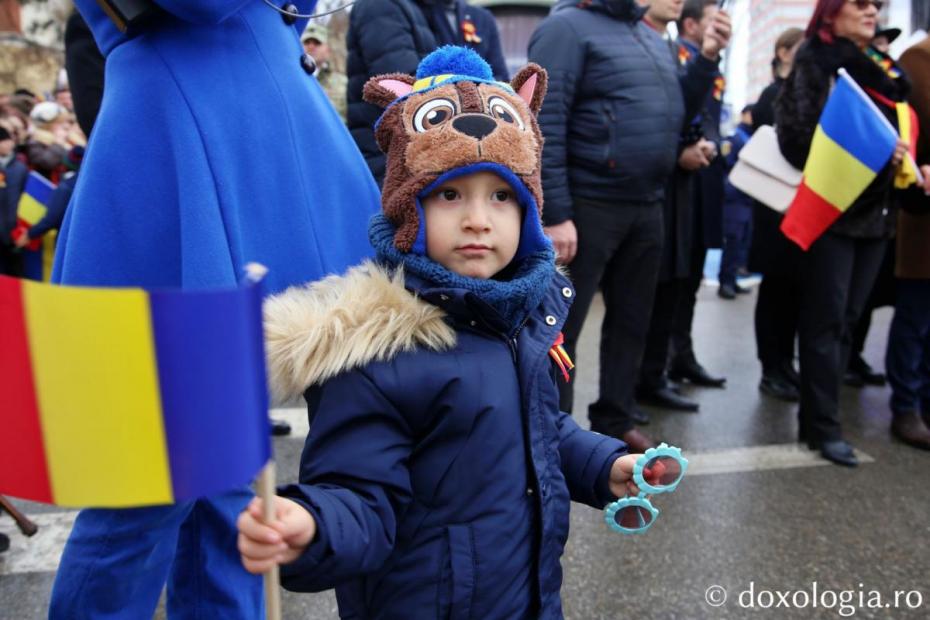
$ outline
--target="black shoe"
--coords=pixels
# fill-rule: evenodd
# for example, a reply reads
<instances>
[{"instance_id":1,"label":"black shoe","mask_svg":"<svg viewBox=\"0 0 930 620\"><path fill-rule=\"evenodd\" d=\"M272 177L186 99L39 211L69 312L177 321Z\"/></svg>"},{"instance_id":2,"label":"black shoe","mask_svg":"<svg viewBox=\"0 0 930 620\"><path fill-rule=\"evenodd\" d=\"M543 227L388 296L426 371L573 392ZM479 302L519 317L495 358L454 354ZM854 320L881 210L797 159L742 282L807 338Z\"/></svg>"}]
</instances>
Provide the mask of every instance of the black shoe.
<instances>
[{"instance_id":1,"label":"black shoe","mask_svg":"<svg viewBox=\"0 0 930 620\"><path fill-rule=\"evenodd\" d=\"M875 371L862 357L857 355L851 358L849 363L847 372L857 374L860 378L863 384L875 386L884 386L886 382L886 378L884 374Z\"/></svg>"},{"instance_id":2,"label":"black shoe","mask_svg":"<svg viewBox=\"0 0 930 620\"><path fill-rule=\"evenodd\" d=\"M642 392L639 398L640 402L665 409L681 411L695 412L699 410L699 404L682 396L669 387L664 387L659 389Z\"/></svg>"},{"instance_id":3,"label":"black shoe","mask_svg":"<svg viewBox=\"0 0 930 620\"><path fill-rule=\"evenodd\" d=\"M852 446L843 440L830 440L832 441L822 442L820 446L820 453L826 459L836 464L851 467L856 467L859 463L857 458L854 453Z\"/></svg>"},{"instance_id":4,"label":"black shoe","mask_svg":"<svg viewBox=\"0 0 930 620\"><path fill-rule=\"evenodd\" d=\"M724 299L728 300L732 300L736 298L737 293L735 285L725 284L721 284L718 289L718 296Z\"/></svg>"},{"instance_id":5,"label":"black shoe","mask_svg":"<svg viewBox=\"0 0 930 620\"><path fill-rule=\"evenodd\" d=\"M8 550L10 546L10 540L8 536L4 534L0 533L0 552L4 552Z\"/></svg>"},{"instance_id":6,"label":"black shoe","mask_svg":"<svg viewBox=\"0 0 930 620\"><path fill-rule=\"evenodd\" d=\"M737 283L733 286L735 293L740 294L748 294L752 292L752 289L745 287L743 287Z\"/></svg>"},{"instance_id":7,"label":"black shoe","mask_svg":"<svg viewBox=\"0 0 930 620\"><path fill-rule=\"evenodd\" d=\"M630 412L630 418L638 425L647 425L650 423L651 419L648 413L638 407L634 406Z\"/></svg>"},{"instance_id":8,"label":"black shoe","mask_svg":"<svg viewBox=\"0 0 930 620\"><path fill-rule=\"evenodd\" d=\"M759 385L759 390L764 394L788 402L798 402L801 398L798 390L793 384L786 380L774 375L763 375Z\"/></svg>"},{"instance_id":9,"label":"black shoe","mask_svg":"<svg viewBox=\"0 0 930 620\"><path fill-rule=\"evenodd\" d=\"M668 377L672 380L678 382L686 380L695 385L706 387L714 387L723 388L726 382L726 378L712 376L697 362L692 359L682 363L673 363L671 369L668 373Z\"/></svg>"},{"instance_id":10,"label":"black shoe","mask_svg":"<svg viewBox=\"0 0 930 620\"><path fill-rule=\"evenodd\" d=\"M863 378L856 372L849 370L844 373L843 382L846 386L857 388L861 388L865 386L865 382Z\"/></svg>"},{"instance_id":11,"label":"black shoe","mask_svg":"<svg viewBox=\"0 0 930 620\"><path fill-rule=\"evenodd\" d=\"M271 420L271 434L274 436L288 436L291 432L291 426L287 422L279 420Z\"/></svg>"},{"instance_id":12,"label":"black shoe","mask_svg":"<svg viewBox=\"0 0 930 620\"><path fill-rule=\"evenodd\" d=\"M780 370L780 374L797 389L801 390L801 379L799 373L794 367L793 363L789 361L783 364Z\"/></svg>"}]
</instances>

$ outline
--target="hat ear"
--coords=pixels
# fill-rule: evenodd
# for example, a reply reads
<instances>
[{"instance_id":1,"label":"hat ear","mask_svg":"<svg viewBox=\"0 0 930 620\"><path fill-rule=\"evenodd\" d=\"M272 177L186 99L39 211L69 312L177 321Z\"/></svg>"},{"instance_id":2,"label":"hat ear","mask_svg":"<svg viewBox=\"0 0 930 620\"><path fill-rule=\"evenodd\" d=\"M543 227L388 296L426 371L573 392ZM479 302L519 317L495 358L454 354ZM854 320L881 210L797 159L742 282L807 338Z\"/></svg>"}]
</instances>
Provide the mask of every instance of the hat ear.
<instances>
[{"instance_id":1,"label":"hat ear","mask_svg":"<svg viewBox=\"0 0 930 620\"><path fill-rule=\"evenodd\" d=\"M412 92L415 78L409 75L397 73L372 77L366 83L363 89L363 99L367 102L382 108L385 108L398 98L408 95Z\"/></svg>"},{"instance_id":2,"label":"hat ear","mask_svg":"<svg viewBox=\"0 0 930 620\"><path fill-rule=\"evenodd\" d=\"M547 88L547 74L545 69L534 63L530 63L522 68L511 81L511 85L516 93L525 101L534 115L537 115L541 107Z\"/></svg>"}]
</instances>

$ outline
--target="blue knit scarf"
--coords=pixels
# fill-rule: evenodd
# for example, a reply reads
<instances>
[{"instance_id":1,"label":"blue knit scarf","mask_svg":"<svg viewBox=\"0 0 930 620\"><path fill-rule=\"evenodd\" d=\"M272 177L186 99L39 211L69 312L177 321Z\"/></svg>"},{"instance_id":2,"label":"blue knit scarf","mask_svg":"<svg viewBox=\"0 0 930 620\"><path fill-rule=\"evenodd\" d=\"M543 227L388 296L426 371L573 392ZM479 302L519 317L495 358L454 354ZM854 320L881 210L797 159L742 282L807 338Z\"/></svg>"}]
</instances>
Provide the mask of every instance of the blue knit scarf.
<instances>
[{"instance_id":1,"label":"blue knit scarf","mask_svg":"<svg viewBox=\"0 0 930 620\"><path fill-rule=\"evenodd\" d=\"M509 327L509 333L513 333L532 310L539 306L555 273L555 252L550 248L541 249L524 257L515 267L512 277L506 280L470 278L453 272L425 256L401 252L394 245L395 228L383 214L376 214L370 219L369 238L380 261L392 267L403 266L406 272L414 274L438 287L461 289L471 292L496 310Z\"/></svg>"}]
</instances>

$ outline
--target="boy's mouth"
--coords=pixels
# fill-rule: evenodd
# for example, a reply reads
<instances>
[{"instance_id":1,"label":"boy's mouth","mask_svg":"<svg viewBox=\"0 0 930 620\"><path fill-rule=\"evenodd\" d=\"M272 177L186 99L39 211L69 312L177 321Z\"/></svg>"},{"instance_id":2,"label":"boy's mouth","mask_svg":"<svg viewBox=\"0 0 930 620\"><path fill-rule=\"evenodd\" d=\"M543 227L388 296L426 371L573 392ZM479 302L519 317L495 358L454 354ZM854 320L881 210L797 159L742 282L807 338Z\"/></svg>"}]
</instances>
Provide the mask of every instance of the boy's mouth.
<instances>
[{"instance_id":1,"label":"boy's mouth","mask_svg":"<svg viewBox=\"0 0 930 620\"><path fill-rule=\"evenodd\" d=\"M456 248L456 251L466 257L480 257L484 256L492 250L489 246L482 244L467 244Z\"/></svg>"}]
</instances>

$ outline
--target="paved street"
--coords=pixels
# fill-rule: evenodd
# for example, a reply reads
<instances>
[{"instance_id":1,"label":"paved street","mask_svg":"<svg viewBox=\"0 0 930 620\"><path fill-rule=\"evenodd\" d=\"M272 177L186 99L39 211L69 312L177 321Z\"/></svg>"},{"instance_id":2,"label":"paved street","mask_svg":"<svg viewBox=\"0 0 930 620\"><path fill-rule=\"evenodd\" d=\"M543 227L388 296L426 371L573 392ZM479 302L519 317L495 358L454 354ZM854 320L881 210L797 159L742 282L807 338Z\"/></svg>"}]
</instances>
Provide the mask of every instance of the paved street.
<instances>
[{"instance_id":1,"label":"paved street","mask_svg":"<svg viewBox=\"0 0 930 620\"><path fill-rule=\"evenodd\" d=\"M698 354L707 369L728 376L727 390L685 389L702 404L700 414L653 412L649 433L683 449L692 466L675 494L653 498L662 516L645 536L624 537L608 531L599 512L580 505L573 506L571 535L565 559L564 607L569 620L632 618L930 618L930 492L930 455L901 445L889 438L888 388L844 389L842 404L847 437L859 450L863 463L856 471L830 465L796 443L796 407L760 396L752 326L753 294L725 303L706 287L700 294L695 331ZM0 519L0 530L13 537L12 550L0 556L0 618L14 620L44 619L48 596L60 552L75 512L21 503L42 529L33 539L20 538L8 516ZM582 337L578 358L576 419L586 427L586 405L595 398L598 328L603 307L597 302ZM338 617L332 594L284 594L285 618L320 620ZM292 437L274 441L281 481L295 475L306 422L302 409L280 411L298 429ZM891 310L876 312L865 358L880 367ZM721 607L710 607L704 597L719 603L725 590L727 598Z\"/></svg>"}]
</instances>

